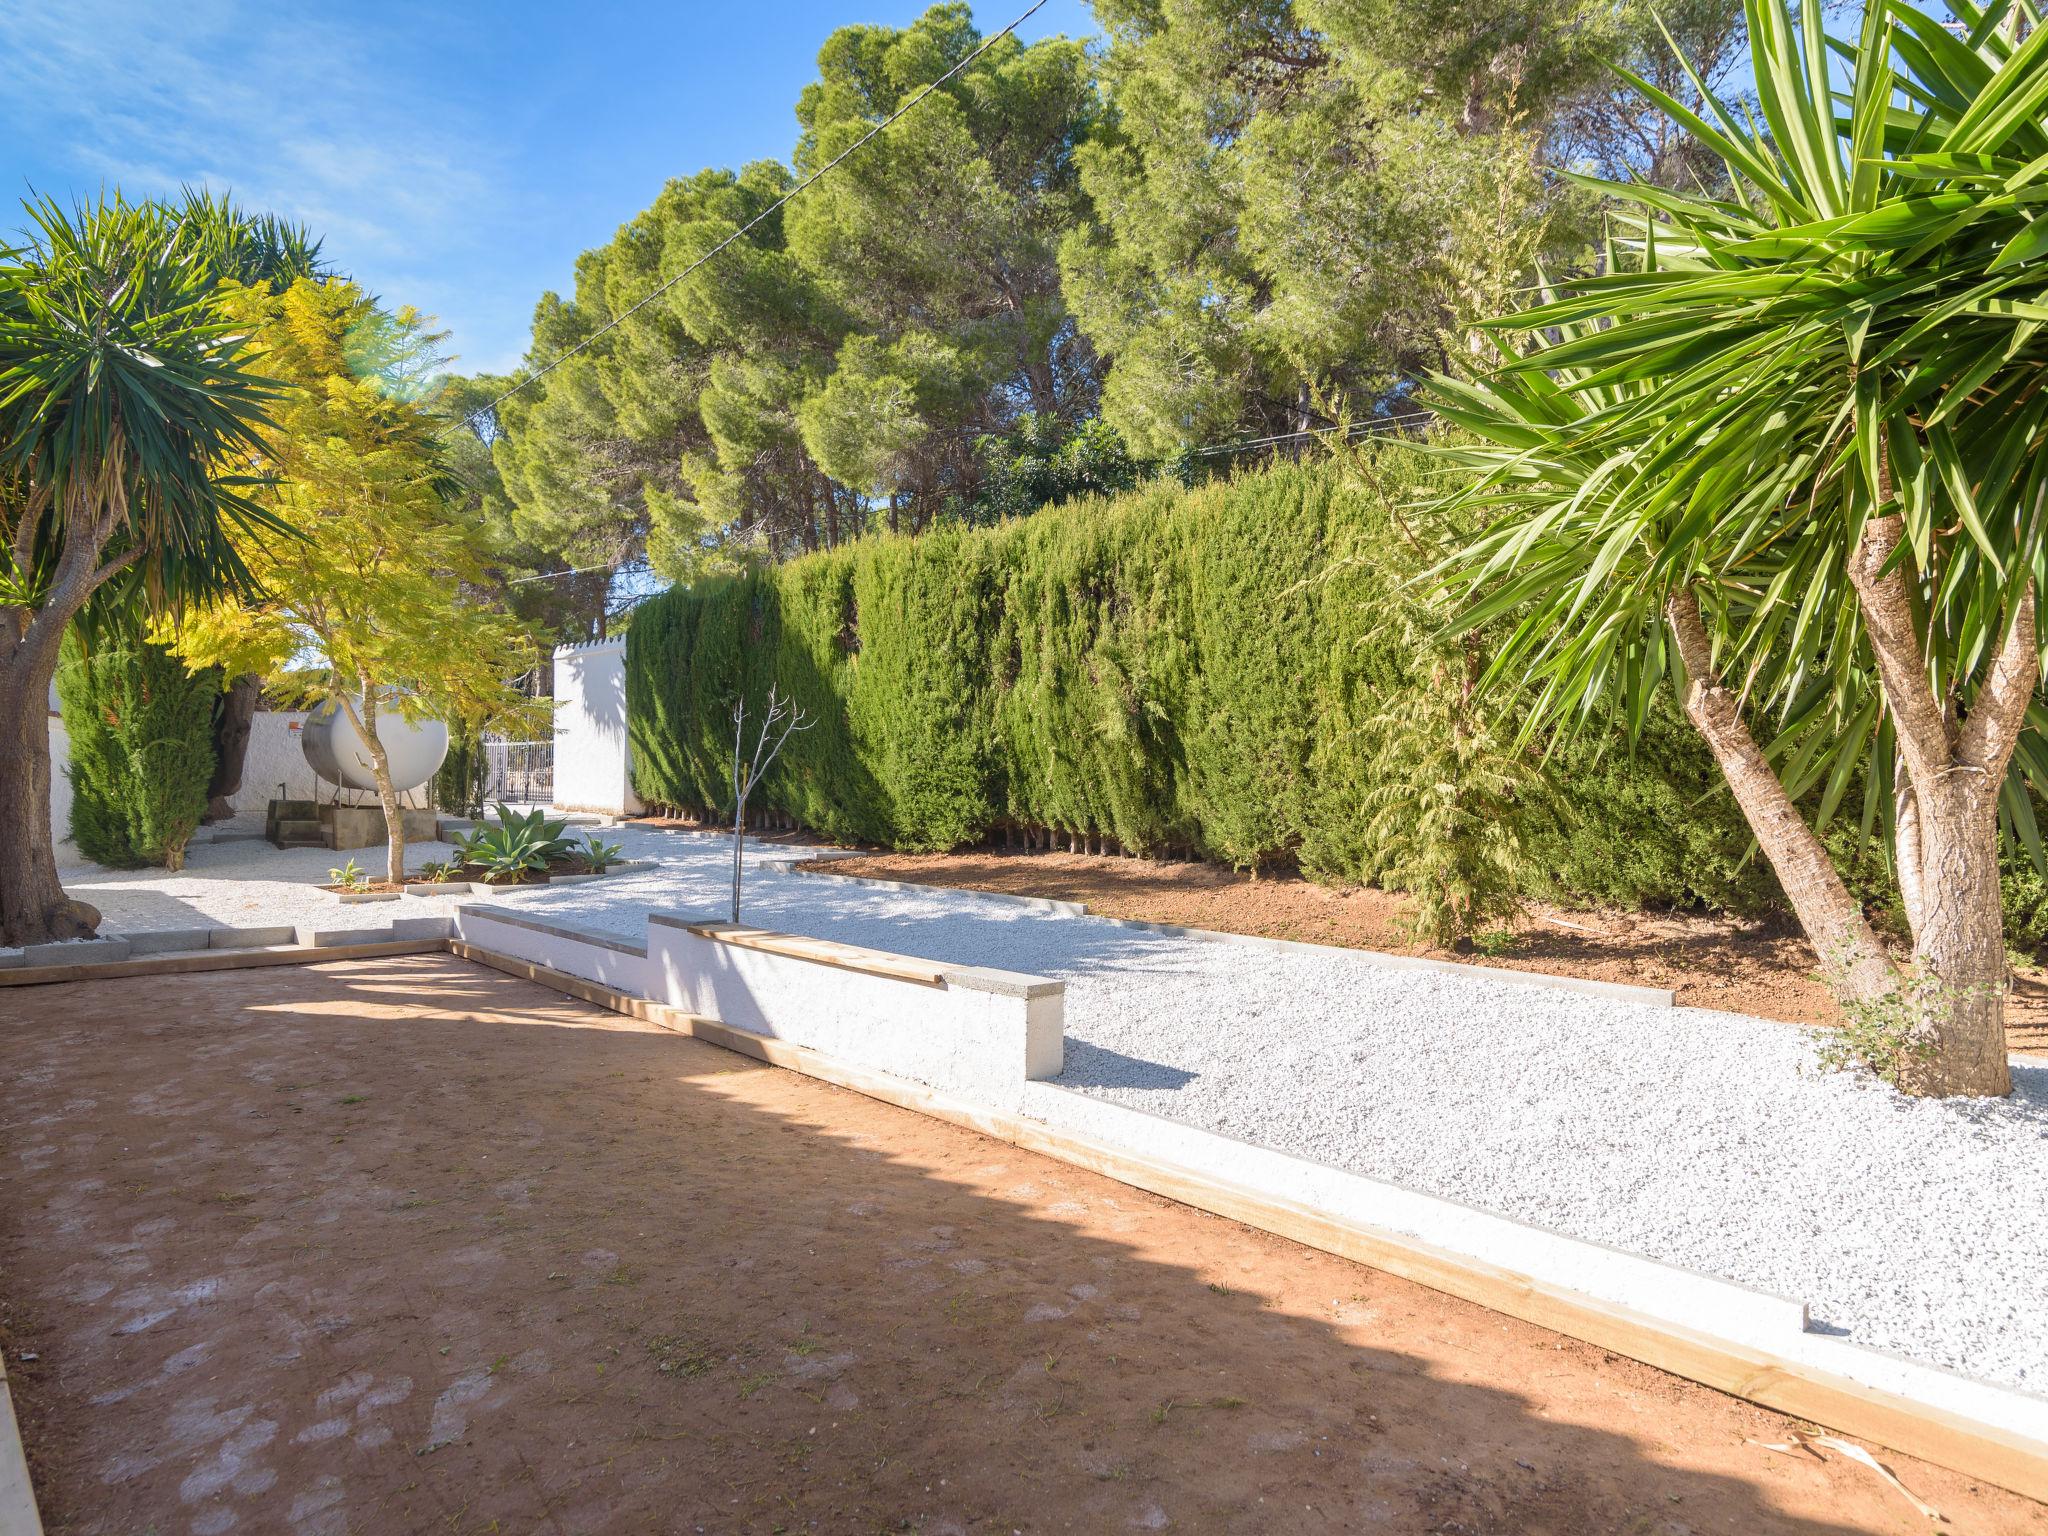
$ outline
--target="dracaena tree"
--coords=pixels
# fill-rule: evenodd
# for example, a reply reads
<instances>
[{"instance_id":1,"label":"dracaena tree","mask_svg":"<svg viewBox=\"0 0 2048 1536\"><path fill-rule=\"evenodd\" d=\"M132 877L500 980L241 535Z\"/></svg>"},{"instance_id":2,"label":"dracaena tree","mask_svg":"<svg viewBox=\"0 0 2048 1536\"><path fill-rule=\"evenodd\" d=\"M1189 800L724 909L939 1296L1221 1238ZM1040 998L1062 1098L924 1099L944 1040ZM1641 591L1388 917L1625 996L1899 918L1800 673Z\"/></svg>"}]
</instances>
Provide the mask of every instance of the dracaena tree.
<instances>
[{"instance_id":1,"label":"dracaena tree","mask_svg":"<svg viewBox=\"0 0 2048 1536\"><path fill-rule=\"evenodd\" d=\"M1614 720L1641 725L1653 690L1672 679L1878 1065L1909 1093L2003 1095L2011 1090L2002 1027L2007 978L1998 889L2000 816L2032 833L2015 766L2040 678L2037 588L2044 574L2048 417L2048 39L2029 0L1954 5L1960 35L1898 0L1872 0L1853 44L1824 37L1820 0L1804 0L1796 25L1773 0L1745 0L1761 122L1707 98L1697 115L1647 82L1633 81L1723 163L1725 194L1600 184L1630 209L1604 271L1560 286L1494 326L1502 361L1490 379L1435 384L1439 407L1478 441L1451 454L1464 478L1453 499L1487 528L1443 570L1468 624L1503 627L1487 681L1529 690L1531 730ZM1892 958L1838 875L1815 828L1859 784L1890 833L1913 949L1903 963Z\"/></svg>"},{"instance_id":2,"label":"dracaena tree","mask_svg":"<svg viewBox=\"0 0 2048 1536\"><path fill-rule=\"evenodd\" d=\"M242 358L239 329L219 312L216 276L198 242L182 237L176 214L151 205L131 205L116 195L71 211L47 199L28 204L29 227L21 246L0 249L0 942L17 945L91 932L92 910L66 898L57 879L49 818L48 694L65 631L89 601L119 580L133 584L135 601L159 607L195 593L246 588L249 575L235 542L277 533L276 519L242 495L227 467L257 452L266 388Z\"/></svg>"}]
</instances>

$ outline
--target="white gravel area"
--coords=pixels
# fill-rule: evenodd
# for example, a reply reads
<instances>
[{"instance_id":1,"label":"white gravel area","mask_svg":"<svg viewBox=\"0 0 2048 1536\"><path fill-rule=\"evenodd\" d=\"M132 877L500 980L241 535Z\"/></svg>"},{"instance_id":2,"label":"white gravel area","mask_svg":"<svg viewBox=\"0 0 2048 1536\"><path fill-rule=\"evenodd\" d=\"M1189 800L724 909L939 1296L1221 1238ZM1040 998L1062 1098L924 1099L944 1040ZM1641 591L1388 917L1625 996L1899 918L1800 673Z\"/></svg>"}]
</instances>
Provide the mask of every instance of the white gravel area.
<instances>
[{"instance_id":1,"label":"white gravel area","mask_svg":"<svg viewBox=\"0 0 2048 1536\"><path fill-rule=\"evenodd\" d=\"M1045 974L1067 982L1067 1087L1808 1302L1817 1326L1983 1379L2048 1394L2048 1066L2016 1057L2011 1100L1930 1102L1904 1099L1866 1077L1816 1071L1810 1031L1738 1015L1648 1007L1465 974L1387 968L1341 953L1281 951L1145 932L948 890L895 891L765 871L752 876L745 915L752 923L930 958ZM377 921L400 907L343 908L314 888L336 856L245 842L195 847L184 873L67 870L66 886L104 911L107 931L193 925ZM649 909L718 915L725 899L727 849L704 835L624 826L601 834L662 866L568 889L513 891L491 898L640 936Z\"/></svg>"}]
</instances>

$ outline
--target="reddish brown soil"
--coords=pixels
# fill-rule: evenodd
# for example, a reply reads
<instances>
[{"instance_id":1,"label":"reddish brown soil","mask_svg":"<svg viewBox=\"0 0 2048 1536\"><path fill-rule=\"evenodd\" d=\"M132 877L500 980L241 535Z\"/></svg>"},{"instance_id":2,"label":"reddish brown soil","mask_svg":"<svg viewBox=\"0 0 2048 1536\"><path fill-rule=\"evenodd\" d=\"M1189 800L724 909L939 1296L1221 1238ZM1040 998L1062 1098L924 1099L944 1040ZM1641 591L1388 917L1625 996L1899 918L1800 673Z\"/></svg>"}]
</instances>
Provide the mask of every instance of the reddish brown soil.
<instances>
[{"instance_id":1,"label":"reddish brown soil","mask_svg":"<svg viewBox=\"0 0 2048 1536\"><path fill-rule=\"evenodd\" d=\"M445 956L16 989L0 995L6 1162L0 1181L0 1242L10 1371L52 1533L647 1532L1426 1531L1480 1533L1918 1532L1925 1522L1864 1468L1788 1458L1748 1442L1783 1438L1787 1420L1541 1330L942 1124L608 1014ZM1907 1484L1971 1533L2040 1531L2043 1509L1906 1458L1887 1458Z\"/></svg>"},{"instance_id":2,"label":"reddish brown soil","mask_svg":"<svg viewBox=\"0 0 2048 1536\"><path fill-rule=\"evenodd\" d=\"M815 866L840 873L1083 901L1099 914L1439 958L1674 989L1678 1003L1804 1023L1836 1023L1835 1005L1818 978L1814 952L1794 925L1762 923L1710 914L1583 911L1534 906L1512 927L1513 948L1498 955L1440 952L1413 943L1403 925L1406 898L1370 888L1335 889L1294 877L1249 878L1216 865L1049 853L1028 855L966 852L947 855L874 854ZM2015 1050L2048 1051L2048 974L2034 970L2016 977L2008 1021L2008 1039Z\"/></svg>"}]
</instances>

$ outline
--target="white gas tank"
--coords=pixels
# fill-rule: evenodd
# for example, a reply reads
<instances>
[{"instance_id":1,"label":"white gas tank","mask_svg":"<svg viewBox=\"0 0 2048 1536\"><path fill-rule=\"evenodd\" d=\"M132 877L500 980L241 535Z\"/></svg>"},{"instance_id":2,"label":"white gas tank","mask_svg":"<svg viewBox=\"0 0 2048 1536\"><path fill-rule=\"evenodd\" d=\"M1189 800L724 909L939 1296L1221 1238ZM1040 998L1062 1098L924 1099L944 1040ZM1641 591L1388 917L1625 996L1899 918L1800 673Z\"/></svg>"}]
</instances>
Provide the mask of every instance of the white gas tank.
<instances>
[{"instance_id":1,"label":"white gas tank","mask_svg":"<svg viewBox=\"0 0 2048 1536\"><path fill-rule=\"evenodd\" d=\"M346 789L374 792L377 787L367 743L349 715L332 700L311 711L300 734L303 755L315 774L326 782ZM424 785L439 769L448 751L449 733L444 722L430 719L408 722L393 708L379 710L375 733L387 756L394 789L400 793Z\"/></svg>"}]
</instances>

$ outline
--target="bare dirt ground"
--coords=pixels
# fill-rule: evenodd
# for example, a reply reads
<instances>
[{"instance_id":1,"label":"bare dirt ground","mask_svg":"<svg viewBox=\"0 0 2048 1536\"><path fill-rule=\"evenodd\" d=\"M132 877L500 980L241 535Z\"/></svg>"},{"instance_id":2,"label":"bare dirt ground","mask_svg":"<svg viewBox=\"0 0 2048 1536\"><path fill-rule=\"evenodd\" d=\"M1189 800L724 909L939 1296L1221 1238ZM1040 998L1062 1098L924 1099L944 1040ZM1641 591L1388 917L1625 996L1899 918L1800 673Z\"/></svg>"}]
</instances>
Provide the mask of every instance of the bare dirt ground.
<instances>
[{"instance_id":1,"label":"bare dirt ground","mask_svg":"<svg viewBox=\"0 0 2048 1536\"><path fill-rule=\"evenodd\" d=\"M1762 1450L1792 1427L1781 1417L1489 1312L894 1108L608 1014L447 956L15 989L0 994L4 1334L19 1410L52 1533L760 1532L1341 1531L1500 1533L1911 1532L1926 1522L1867 1470ZM1971 1533L2040 1531L2048 1511L1906 1458L1887 1458L1909 1487Z\"/></svg>"},{"instance_id":2,"label":"bare dirt ground","mask_svg":"<svg viewBox=\"0 0 2048 1536\"><path fill-rule=\"evenodd\" d=\"M963 852L945 855L871 854L818 867L838 873L1083 901L1093 913L1398 953L1423 954L1484 965L1670 988L1680 1005L1719 1009L1794 1022L1832 1024L1839 1019L1810 947L1792 923L1769 924L1703 913L1648 913L1532 907L1513 928L1513 950L1497 955L1446 953L1414 944L1403 925L1405 898L1370 888L1335 889L1290 876L1250 878L1216 865L1051 853L1023 854ZM2011 1048L2048 1053L2048 975L2037 971L2017 976L2008 1013L2008 1037Z\"/></svg>"}]
</instances>

